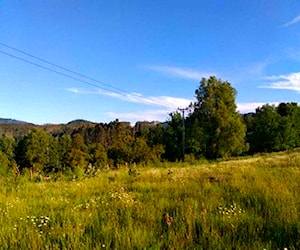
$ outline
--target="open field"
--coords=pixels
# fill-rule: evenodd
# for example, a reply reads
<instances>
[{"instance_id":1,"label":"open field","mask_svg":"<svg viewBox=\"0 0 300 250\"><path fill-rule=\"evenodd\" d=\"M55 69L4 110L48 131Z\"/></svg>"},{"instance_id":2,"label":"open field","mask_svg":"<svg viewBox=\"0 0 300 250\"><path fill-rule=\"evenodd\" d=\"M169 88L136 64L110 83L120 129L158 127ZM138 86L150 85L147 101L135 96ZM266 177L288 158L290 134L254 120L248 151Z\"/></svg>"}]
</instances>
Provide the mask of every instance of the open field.
<instances>
[{"instance_id":1,"label":"open field","mask_svg":"<svg viewBox=\"0 0 300 250\"><path fill-rule=\"evenodd\" d=\"M125 168L100 173L94 177L73 181L52 181L30 182L27 177L7 178L0 179L0 249L285 249L300 249L300 152L292 152L257 156L222 162L196 164L168 163L142 168L131 169Z\"/></svg>"}]
</instances>

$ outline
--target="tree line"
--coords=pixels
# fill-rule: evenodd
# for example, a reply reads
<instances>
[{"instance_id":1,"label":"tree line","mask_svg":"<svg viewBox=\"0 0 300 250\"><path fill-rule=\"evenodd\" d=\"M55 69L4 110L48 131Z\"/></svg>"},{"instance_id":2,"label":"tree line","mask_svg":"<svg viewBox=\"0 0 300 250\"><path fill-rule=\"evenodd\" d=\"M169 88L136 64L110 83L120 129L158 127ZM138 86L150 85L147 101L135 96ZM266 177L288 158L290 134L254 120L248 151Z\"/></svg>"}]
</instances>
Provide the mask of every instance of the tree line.
<instances>
[{"instance_id":1,"label":"tree line","mask_svg":"<svg viewBox=\"0 0 300 250\"><path fill-rule=\"evenodd\" d=\"M300 146L300 108L297 103L281 103L277 106L267 104L256 109L255 113L241 114L237 111L235 100L237 92L229 82L220 80L213 76L209 78L203 78L195 92L196 101L190 105L188 115L183 119L182 114L177 111L171 113L166 123L148 122L137 122L133 128L129 123L116 120L109 123L95 123L79 121L64 125L48 125L42 126L28 125L1 125L0 130L0 175L6 175L13 172L20 172L28 171L45 174L56 173L85 173L109 167L117 168L122 165L137 164L146 164L150 162L173 161L183 160L185 155L188 160L205 158L209 159L226 158L234 156L264 152L287 150Z\"/></svg>"}]
</instances>

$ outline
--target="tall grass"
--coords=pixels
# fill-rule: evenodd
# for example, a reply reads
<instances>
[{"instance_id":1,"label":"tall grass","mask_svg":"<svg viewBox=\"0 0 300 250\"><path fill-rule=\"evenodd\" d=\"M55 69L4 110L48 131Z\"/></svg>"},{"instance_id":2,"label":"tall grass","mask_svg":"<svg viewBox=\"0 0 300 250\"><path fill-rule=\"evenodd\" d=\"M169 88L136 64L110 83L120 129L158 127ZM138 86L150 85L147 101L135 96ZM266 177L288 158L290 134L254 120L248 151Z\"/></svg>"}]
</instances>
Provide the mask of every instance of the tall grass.
<instances>
[{"instance_id":1,"label":"tall grass","mask_svg":"<svg viewBox=\"0 0 300 250\"><path fill-rule=\"evenodd\" d=\"M127 168L100 173L96 177L74 181L29 182L25 177L0 179L0 249L7 249L285 249L300 249L300 159L297 152L286 154L274 154L223 162L194 164L163 164L159 168L155 167L138 168L131 172Z\"/></svg>"}]
</instances>

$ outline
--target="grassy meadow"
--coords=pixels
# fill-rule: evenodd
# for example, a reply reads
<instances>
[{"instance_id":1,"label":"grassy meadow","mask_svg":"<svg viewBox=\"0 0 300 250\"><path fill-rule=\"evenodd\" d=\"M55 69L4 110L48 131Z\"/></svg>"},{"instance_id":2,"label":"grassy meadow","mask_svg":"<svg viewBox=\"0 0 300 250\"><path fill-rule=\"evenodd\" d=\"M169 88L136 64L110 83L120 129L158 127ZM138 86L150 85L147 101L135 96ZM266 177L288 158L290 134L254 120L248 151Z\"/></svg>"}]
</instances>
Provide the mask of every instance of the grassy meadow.
<instances>
[{"instance_id":1,"label":"grassy meadow","mask_svg":"<svg viewBox=\"0 0 300 250\"><path fill-rule=\"evenodd\" d=\"M71 181L62 180L34 182L23 176L0 179L0 249L286 249L300 249L300 153L295 151L288 153L278 153L210 163L163 163L156 165L132 169L124 168L99 173L94 177L78 179Z\"/></svg>"}]
</instances>

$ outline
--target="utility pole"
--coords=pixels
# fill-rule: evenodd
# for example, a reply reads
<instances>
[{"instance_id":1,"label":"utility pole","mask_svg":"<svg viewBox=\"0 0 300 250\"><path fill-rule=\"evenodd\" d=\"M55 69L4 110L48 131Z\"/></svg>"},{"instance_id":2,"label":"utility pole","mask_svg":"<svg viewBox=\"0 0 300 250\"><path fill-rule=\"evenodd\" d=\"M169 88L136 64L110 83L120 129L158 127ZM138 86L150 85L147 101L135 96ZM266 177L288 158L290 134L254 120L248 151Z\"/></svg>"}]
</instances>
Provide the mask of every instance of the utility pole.
<instances>
[{"instance_id":1,"label":"utility pole","mask_svg":"<svg viewBox=\"0 0 300 250\"><path fill-rule=\"evenodd\" d=\"M189 108L178 108L179 112L180 110L182 114L182 160L184 163L185 159L185 111L189 110L187 109Z\"/></svg>"}]
</instances>

